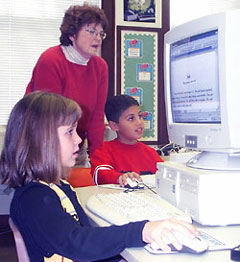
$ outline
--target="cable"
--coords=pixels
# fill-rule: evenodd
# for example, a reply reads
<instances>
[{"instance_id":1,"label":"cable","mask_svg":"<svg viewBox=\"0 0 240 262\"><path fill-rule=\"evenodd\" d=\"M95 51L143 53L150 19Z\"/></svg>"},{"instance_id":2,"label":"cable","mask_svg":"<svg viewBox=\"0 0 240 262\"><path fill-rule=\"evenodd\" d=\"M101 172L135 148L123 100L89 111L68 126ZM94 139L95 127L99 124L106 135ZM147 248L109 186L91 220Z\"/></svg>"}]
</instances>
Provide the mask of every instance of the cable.
<instances>
[{"instance_id":1,"label":"cable","mask_svg":"<svg viewBox=\"0 0 240 262\"><path fill-rule=\"evenodd\" d=\"M157 192L155 191L150 187L146 184L142 182L141 182L145 187L155 194L157 194Z\"/></svg>"}]
</instances>

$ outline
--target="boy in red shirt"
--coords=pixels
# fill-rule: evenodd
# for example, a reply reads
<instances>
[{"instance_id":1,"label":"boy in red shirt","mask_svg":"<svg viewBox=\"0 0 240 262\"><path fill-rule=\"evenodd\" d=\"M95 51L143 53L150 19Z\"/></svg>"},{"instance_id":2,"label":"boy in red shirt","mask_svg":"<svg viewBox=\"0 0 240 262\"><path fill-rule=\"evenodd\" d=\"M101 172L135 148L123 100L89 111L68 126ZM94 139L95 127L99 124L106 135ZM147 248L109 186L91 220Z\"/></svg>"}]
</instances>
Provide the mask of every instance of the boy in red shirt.
<instances>
[{"instance_id":1,"label":"boy in red shirt","mask_svg":"<svg viewBox=\"0 0 240 262\"><path fill-rule=\"evenodd\" d=\"M144 122L138 102L133 97L126 95L119 95L109 98L105 106L105 112L110 128L117 133L117 138L111 141L104 141L100 148L96 149L90 159L91 163L91 171L95 184L115 184L119 183L122 187L127 184L127 176L133 180L137 179L141 181L140 174L155 174L157 170L156 163L163 161L156 151L152 148L137 140L143 136L144 126Z\"/></svg>"}]
</instances>

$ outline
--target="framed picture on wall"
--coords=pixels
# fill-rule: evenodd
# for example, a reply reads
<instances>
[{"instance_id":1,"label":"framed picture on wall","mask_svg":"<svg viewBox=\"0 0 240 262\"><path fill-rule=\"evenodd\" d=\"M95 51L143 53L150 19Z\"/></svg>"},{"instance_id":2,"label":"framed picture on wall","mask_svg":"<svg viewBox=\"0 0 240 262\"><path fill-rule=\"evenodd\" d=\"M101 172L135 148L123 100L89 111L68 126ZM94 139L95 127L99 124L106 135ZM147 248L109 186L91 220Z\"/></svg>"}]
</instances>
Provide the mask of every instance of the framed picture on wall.
<instances>
[{"instance_id":1,"label":"framed picture on wall","mask_svg":"<svg viewBox=\"0 0 240 262\"><path fill-rule=\"evenodd\" d=\"M115 3L117 12L116 13L116 21L118 25L123 26L140 27L157 28L161 28L162 26L162 0L144 0L146 1L140 0L116 0Z\"/></svg>"},{"instance_id":2,"label":"framed picture on wall","mask_svg":"<svg viewBox=\"0 0 240 262\"><path fill-rule=\"evenodd\" d=\"M118 68L119 68L118 77L119 81L118 90L118 94L126 94L132 96L138 101L143 114L144 124L144 134L141 140L145 142L158 142L158 59L159 55L158 50L158 32L148 30L140 31L124 29L117 27L118 43L118 56L120 56Z\"/></svg>"}]
</instances>

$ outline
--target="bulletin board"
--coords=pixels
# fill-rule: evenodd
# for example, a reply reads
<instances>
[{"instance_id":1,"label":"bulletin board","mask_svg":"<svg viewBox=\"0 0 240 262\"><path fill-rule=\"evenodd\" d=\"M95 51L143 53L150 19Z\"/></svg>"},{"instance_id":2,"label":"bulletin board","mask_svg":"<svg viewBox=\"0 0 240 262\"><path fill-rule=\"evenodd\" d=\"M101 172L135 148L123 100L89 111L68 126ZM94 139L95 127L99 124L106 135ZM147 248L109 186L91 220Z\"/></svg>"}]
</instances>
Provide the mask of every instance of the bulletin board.
<instances>
[{"instance_id":1,"label":"bulletin board","mask_svg":"<svg viewBox=\"0 0 240 262\"><path fill-rule=\"evenodd\" d=\"M139 102L141 111L143 112L144 126L144 134L141 140L146 141L158 141L158 60L159 56L158 51L158 33L144 30L144 31L123 30L119 27L121 42L119 53L121 53L121 88L120 93L132 96Z\"/></svg>"},{"instance_id":2,"label":"bulletin board","mask_svg":"<svg viewBox=\"0 0 240 262\"><path fill-rule=\"evenodd\" d=\"M103 43L102 55L109 65L109 87L108 96L119 94L127 94L132 96L138 100L144 117L145 129L142 140L145 144L162 146L169 143L166 121L166 116L164 96L163 61L164 35L169 29L169 14L170 0L151 0L147 1L127 0L102 0L104 10L110 22L111 26Z\"/></svg>"}]
</instances>

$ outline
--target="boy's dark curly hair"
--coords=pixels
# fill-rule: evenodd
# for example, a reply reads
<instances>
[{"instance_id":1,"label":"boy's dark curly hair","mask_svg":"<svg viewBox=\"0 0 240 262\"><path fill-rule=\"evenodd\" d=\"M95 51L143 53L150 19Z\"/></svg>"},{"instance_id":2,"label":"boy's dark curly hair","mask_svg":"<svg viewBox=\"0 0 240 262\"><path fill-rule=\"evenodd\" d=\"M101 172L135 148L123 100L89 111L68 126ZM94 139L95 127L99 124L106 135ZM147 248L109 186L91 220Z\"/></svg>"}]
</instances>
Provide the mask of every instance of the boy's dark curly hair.
<instances>
[{"instance_id":1,"label":"boy's dark curly hair","mask_svg":"<svg viewBox=\"0 0 240 262\"><path fill-rule=\"evenodd\" d=\"M108 24L108 23L107 19L103 10L95 6L91 6L85 4L85 5L81 6L77 5L70 6L66 12L65 13L60 29L61 33L60 40L61 44L65 46L72 45L72 41L70 40L69 36L73 36L78 34L79 30L85 25L92 24L101 24L101 25L104 31L105 30Z\"/></svg>"}]
</instances>

